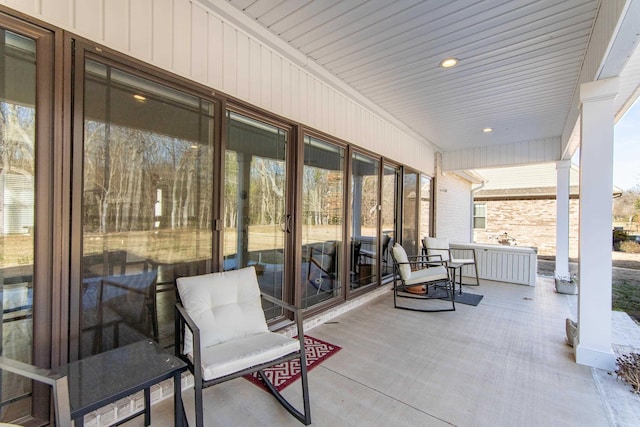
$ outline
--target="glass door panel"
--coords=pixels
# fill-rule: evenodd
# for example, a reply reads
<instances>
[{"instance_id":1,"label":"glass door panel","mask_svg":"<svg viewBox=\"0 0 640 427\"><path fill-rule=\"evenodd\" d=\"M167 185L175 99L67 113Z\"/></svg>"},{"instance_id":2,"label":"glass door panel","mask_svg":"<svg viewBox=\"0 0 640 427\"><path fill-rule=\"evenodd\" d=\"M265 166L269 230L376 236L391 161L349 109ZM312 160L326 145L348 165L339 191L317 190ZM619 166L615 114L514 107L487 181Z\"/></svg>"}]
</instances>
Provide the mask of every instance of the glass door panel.
<instances>
[{"instance_id":1,"label":"glass door panel","mask_svg":"<svg viewBox=\"0 0 640 427\"><path fill-rule=\"evenodd\" d=\"M379 209L378 197L379 183L379 160L354 152L352 159L352 228L350 253L351 283L351 289L355 289L368 284L378 282L378 270L379 248L377 236Z\"/></svg>"},{"instance_id":2,"label":"glass door panel","mask_svg":"<svg viewBox=\"0 0 640 427\"><path fill-rule=\"evenodd\" d=\"M33 309L33 284L35 244L34 235L36 155L36 41L0 28L0 300L2 304L0 338L1 354L6 357L27 363L32 363ZM2 403L0 421L9 421L31 414L31 381L2 371L1 376Z\"/></svg>"},{"instance_id":3,"label":"glass door panel","mask_svg":"<svg viewBox=\"0 0 640 427\"><path fill-rule=\"evenodd\" d=\"M343 238L344 196L344 149L309 136L304 137L304 147L302 229L302 277L301 284L302 306L307 308L342 294L342 256L344 244Z\"/></svg>"},{"instance_id":4,"label":"glass door panel","mask_svg":"<svg viewBox=\"0 0 640 427\"><path fill-rule=\"evenodd\" d=\"M382 240L381 271L383 277L393 274L393 261L391 255L391 248L395 241L396 220L398 211L398 194L400 170L395 166L385 165L383 169L382 186L381 215L382 229Z\"/></svg>"},{"instance_id":5,"label":"glass door panel","mask_svg":"<svg viewBox=\"0 0 640 427\"><path fill-rule=\"evenodd\" d=\"M409 256L413 256L419 254L418 245L418 219L417 215L418 197L418 190L417 186L418 180L418 173L405 170L403 179L402 210L403 214L402 225L402 245Z\"/></svg>"},{"instance_id":6,"label":"glass door panel","mask_svg":"<svg viewBox=\"0 0 640 427\"><path fill-rule=\"evenodd\" d=\"M418 246L422 246L422 238L430 236L431 207L431 185L432 181L431 178L425 175L421 175L420 178L421 185L420 186L420 233L419 232L420 240Z\"/></svg>"},{"instance_id":7,"label":"glass door panel","mask_svg":"<svg viewBox=\"0 0 640 427\"><path fill-rule=\"evenodd\" d=\"M82 230L80 358L149 337L168 347L173 343L175 294L174 285L176 276L200 274L211 271L212 251L212 200L214 103L93 60L87 60L85 64L84 87L84 152Z\"/></svg>"},{"instance_id":8,"label":"glass door panel","mask_svg":"<svg viewBox=\"0 0 640 427\"><path fill-rule=\"evenodd\" d=\"M256 269L261 290L279 299L284 299L284 278L286 234L291 231L292 219L286 210L286 153L289 131L274 125L238 113L227 111L227 144L225 156L224 217L224 270L231 270L253 265ZM268 319L272 319L281 315L281 309L265 304L265 312Z\"/></svg>"}]
</instances>

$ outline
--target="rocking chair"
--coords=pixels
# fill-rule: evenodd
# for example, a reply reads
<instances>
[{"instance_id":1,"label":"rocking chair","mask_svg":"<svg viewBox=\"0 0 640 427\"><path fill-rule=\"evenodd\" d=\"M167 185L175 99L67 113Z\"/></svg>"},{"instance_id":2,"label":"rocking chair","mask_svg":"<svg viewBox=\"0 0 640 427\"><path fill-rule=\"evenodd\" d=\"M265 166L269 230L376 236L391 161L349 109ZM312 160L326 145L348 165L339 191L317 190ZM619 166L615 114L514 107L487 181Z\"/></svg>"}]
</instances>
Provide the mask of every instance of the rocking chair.
<instances>
[{"instance_id":1,"label":"rocking chair","mask_svg":"<svg viewBox=\"0 0 640 427\"><path fill-rule=\"evenodd\" d=\"M267 388L284 408L305 425L311 424L302 314L298 309L277 299L261 293L254 266L231 271L178 278L177 285L180 301L176 305L176 352L187 364L194 377L195 406L196 410L196 427L204 426L202 388L217 384L257 371ZM304 412L300 412L286 400L264 374L263 369L293 359L300 360ZM294 339L269 331L260 300L261 296L270 302L294 313L299 338Z\"/></svg>"}]
</instances>

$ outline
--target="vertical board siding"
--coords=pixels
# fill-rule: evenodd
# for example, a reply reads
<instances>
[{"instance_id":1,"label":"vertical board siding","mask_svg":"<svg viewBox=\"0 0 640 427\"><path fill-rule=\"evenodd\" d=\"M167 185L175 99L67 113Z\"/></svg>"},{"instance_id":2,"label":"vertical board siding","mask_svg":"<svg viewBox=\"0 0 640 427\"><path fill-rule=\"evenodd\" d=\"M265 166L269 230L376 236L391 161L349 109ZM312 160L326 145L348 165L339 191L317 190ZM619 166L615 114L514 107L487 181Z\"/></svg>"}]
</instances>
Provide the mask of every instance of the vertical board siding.
<instances>
[{"instance_id":1,"label":"vertical board siding","mask_svg":"<svg viewBox=\"0 0 640 427\"><path fill-rule=\"evenodd\" d=\"M152 43L153 37L152 14L148 13L152 8L151 0L130 0L129 15L133 18L129 20L129 32L130 36L129 43L129 48L134 56L141 58L145 58L148 60L152 58Z\"/></svg>"},{"instance_id":2,"label":"vertical board siding","mask_svg":"<svg viewBox=\"0 0 640 427\"><path fill-rule=\"evenodd\" d=\"M340 138L433 176L434 149L384 118L364 107L358 100L306 70L305 66L293 62L236 27L202 5L188 0L0 0L0 3L61 27L81 36L169 71L222 91L260 107Z\"/></svg>"},{"instance_id":3,"label":"vertical board siding","mask_svg":"<svg viewBox=\"0 0 640 427\"><path fill-rule=\"evenodd\" d=\"M251 50L252 46L249 38L243 34L236 34L237 37L236 42L236 53L235 51L237 68L236 76L238 81L249 81L252 76L250 72L255 66L252 66L251 59ZM250 96L251 86L249 85L240 84L237 89L237 95L239 99L249 100Z\"/></svg>"},{"instance_id":4,"label":"vertical board siding","mask_svg":"<svg viewBox=\"0 0 640 427\"><path fill-rule=\"evenodd\" d=\"M187 0L173 0L173 64L173 69L179 74L187 76L191 76L191 35L193 26L191 19L191 3Z\"/></svg>"},{"instance_id":5,"label":"vertical board siding","mask_svg":"<svg viewBox=\"0 0 640 427\"><path fill-rule=\"evenodd\" d=\"M208 15L208 40L209 40L207 53L208 75L206 82L207 83L214 88L221 88L223 85L223 63L222 58L224 53L222 45L219 41L223 39L223 21L212 15Z\"/></svg>"},{"instance_id":6,"label":"vertical board siding","mask_svg":"<svg viewBox=\"0 0 640 427\"><path fill-rule=\"evenodd\" d=\"M271 80L270 89L271 95L270 99L271 103L268 109L282 113L282 95L283 97L282 88L282 58L274 52L271 52L270 58L271 60Z\"/></svg>"},{"instance_id":7,"label":"vertical board siding","mask_svg":"<svg viewBox=\"0 0 640 427\"><path fill-rule=\"evenodd\" d=\"M467 242L471 239L469 229L471 222L471 186L469 182L455 176L449 175L439 175L436 181L435 195L436 205L436 222L435 233L436 237L445 237L454 242Z\"/></svg>"},{"instance_id":8,"label":"vertical board siding","mask_svg":"<svg viewBox=\"0 0 640 427\"><path fill-rule=\"evenodd\" d=\"M292 115L291 106L292 89L291 72L291 64L284 60L282 62L282 91L281 89L282 101L281 99L282 105L281 110L283 115L289 117Z\"/></svg>"},{"instance_id":9,"label":"vertical board siding","mask_svg":"<svg viewBox=\"0 0 640 427\"><path fill-rule=\"evenodd\" d=\"M73 19L74 19L71 6L69 2L65 2L58 4L54 3L50 1L45 0L41 2L41 13L46 16L50 16L58 21L62 23L67 27L73 26Z\"/></svg>"},{"instance_id":10,"label":"vertical board siding","mask_svg":"<svg viewBox=\"0 0 640 427\"><path fill-rule=\"evenodd\" d=\"M208 74L207 66L208 66L207 56L208 48L208 15L205 10L194 4L191 11L191 18L193 22L191 36L191 49L190 53L191 59L191 74L195 81L206 82Z\"/></svg>"},{"instance_id":11,"label":"vertical board siding","mask_svg":"<svg viewBox=\"0 0 640 427\"><path fill-rule=\"evenodd\" d=\"M26 13L35 14L40 13L40 0L7 0L4 2L7 6L15 8Z\"/></svg>"},{"instance_id":12,"label":"vertical board siding","mask_svg":"<svg viewBox=\"0 0 640 427\"><path fill-rule=\"evenodd\" d=\"M532 248L474 244L473 243L463 244L452 243L451 247L453 256L462 258L468 256L468 252L461 249L474 249L476 255L476 259L478 270L478 274L481 279L527 285L535 287L537 266L537 252ZM475 273L472 267L464 267L462 270L462 276L474 277Z\"/></svg>"},{"instance_id":13,"label":"vertical board siding","mask_svg":"<svg viewBox=\"0 0 640 427\"><path fill-rule=\"evenodd\" d=\"M560 160L561 152L561 137L556 137L530 141L526 141L513 144L498 145L446 152L442 154L442 165L443 171L448 171L489 168L495 167L536 163L554 162Z\"/></svg>"},{"instance_id":14,"label":"vertical board siding","mask_svg":"<svg viewBox=\"0 0 640 427\"><path fill-rule=\"evenodd\" d=\"M237 53L237 47L236 30L223 22L223 29L222 40L212 40L212 43L222 43L223 49L223 54L221 58L223 70L223 81L222 88L226 93L237 94L236 85Z\"/></svg>"},{"instance_id":15,"label":"vertical board siding","mask_svg":"<svg viewBox=\"0 0 640 427\"><path fill-rule=\"evenodd\" d=\"M130 10L129 4L130 0L108 0L104 2L104 38L108 45L112 46L121 51L130 50L130 36L129 32L130 18L129 14Z\"/></svg>"},{"instance_id":16,"label":"vertical board siding","mask_svg":"<svg viewBox=\"0 0 640 427\"><path fill-rule=\"evenodd\" d=\"M151 5L152 25L152 62L156 63L159 67L167 69L171 68L173 61L173 16L172 12L173 8L173 0L153 0Z\"/></svg>"},{"instance_id":17,"label":"vertical board siding","mask_svg":"<svg viewBox=\"0 0 640 427\"><path fill-rule=\"evenodd\" d=\"M75 9L73 25L79 34L98 42L103 41L103 0L85 0L83 1L75 1L73 5ZM57 1L55 3L56 7L64 2ZM49 2L53 8L55 2ZM51 17L52 21L54 18L52 15Z\"/></svg>"}]
</instances>

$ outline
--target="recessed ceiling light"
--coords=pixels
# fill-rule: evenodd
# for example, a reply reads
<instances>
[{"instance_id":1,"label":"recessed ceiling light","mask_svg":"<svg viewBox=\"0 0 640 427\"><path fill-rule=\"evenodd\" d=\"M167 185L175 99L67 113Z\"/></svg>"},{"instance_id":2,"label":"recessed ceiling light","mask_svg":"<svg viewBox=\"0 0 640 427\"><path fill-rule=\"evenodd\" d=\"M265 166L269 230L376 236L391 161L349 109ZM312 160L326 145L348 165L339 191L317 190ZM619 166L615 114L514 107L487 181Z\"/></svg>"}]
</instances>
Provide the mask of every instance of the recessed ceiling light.
<instances>
[{"instance_id":1,"label":"recessed ceiling light","mask_svg":"<svg viewBox=\"0 0 640 427\"><path fill-rule=\"evenodd\" d=\"M493 130L493 128L489 127L487 127L483 129L483 132L486 133L491 133Z\"/></svg>"},{"instance_id":2,"label":"recessed ceiling light","mask_svg":"<svg viewBox=\"0 0 640 427\"><path fill-rule=\"evenodd\" d=\"M136 94L132 97L135 97L133 98L139 101L145 101L146 99L147 98L143 96L138 94Z\"/></svg>"},{"instance_id":3,"label":"recessed ceiling light","mask_svg":"<svg viewBox=\"0 0 640 427\"><path fill-rule=\"evenodd\" d=\"M448 58L443 60L442 60L439 65L440 67L445 68L451 68L457 65L459 61L457 58Z\"/></svg>"}]
</instances>

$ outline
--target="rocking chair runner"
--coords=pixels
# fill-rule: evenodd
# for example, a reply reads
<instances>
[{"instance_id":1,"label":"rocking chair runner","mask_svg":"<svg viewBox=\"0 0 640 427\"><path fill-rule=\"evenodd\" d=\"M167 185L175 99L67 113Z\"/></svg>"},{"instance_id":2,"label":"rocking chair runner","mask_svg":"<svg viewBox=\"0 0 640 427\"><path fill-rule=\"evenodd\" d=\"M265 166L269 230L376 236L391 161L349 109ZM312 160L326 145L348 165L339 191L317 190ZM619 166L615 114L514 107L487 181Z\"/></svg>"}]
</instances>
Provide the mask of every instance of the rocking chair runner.
<instances>
[{"instance_id":1,"label":"rocking chair runner","mask_svg":"<svg viewBox=\"0 0 640 427\"><path fill-rule=\"evenodd\" d=\"M273 395L293 416L307 426L311 423L302 315L299 309L260 292L254 266L243 269L197 276L177 278L177 285L180 301L176 305L176 352L187 364L194 377L196 427L203 427L203 407L202 388L224 382L256 371ZM300 359L304 413L297 410L279 393L264 373L263 369L293 359ZM269 331L261 303L261 297L294 313L299 339L293 339Z\"/></svg>"}]
</instances>

